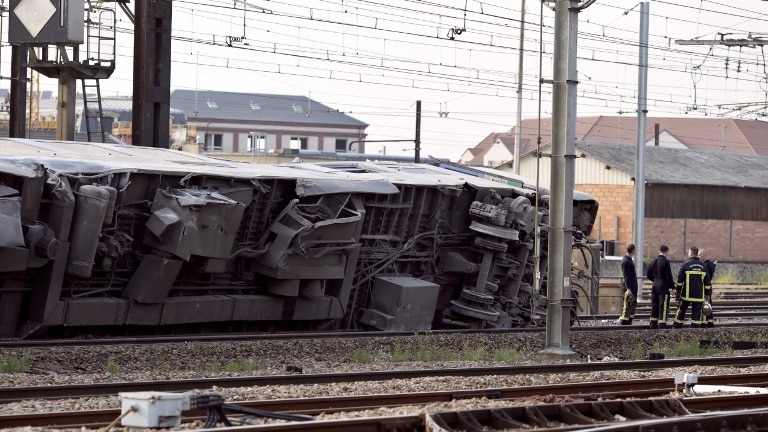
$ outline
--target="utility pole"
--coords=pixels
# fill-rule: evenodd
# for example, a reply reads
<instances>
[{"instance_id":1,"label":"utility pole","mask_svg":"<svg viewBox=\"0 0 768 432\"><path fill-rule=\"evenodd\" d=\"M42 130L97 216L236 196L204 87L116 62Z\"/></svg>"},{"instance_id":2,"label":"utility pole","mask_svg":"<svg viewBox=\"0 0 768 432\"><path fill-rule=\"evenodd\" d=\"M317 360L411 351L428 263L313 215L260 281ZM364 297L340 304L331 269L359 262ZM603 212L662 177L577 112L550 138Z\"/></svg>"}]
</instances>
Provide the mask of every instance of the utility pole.
<instances>
[{"instance_id":1,"label":"utility pole","mask_svg":"<svg viewBox=\"0 0 768 432\"><path fill-rule=\"evenodd\" d=\"M587 0L581 9L577 0L555 0L555 40L554 44L552 138L550 194L550 222L549 231L547 289L546 354L558 356L567 356L575 354L569 347L570 337L570 316L574 301L571 294L570 277L570 269L573 239L573 204L577 83L576 76L578 11L594 1Z\"/></svg>"},{"instance_id":2,"label":"utility pole","mask_svg":"<svg viewBox=\"0 0 768 432\"><path fill-rule=\"evenodd\" d=\"M136 1L135 6L134 64L134 80L132 114L132 145L151 147L169 148L169 125L167 120L170 114L171 42L172 8L172 0L156 0L152 1Z\"/></svg>"},{"instance_id":3,"label":"utility pole","mask_svg":"<svg viewBox=\"0 0 768 432\"><path fill-rule=\"evenodd\" d=\"M522 100L524 53L525 19L525 0L522 0L521 10L520 25L519 50L518 73L517 100L517 127L514 145L513 164L513 173L520 175L520 157L522 134Z\"/></svg>"},{"instance_id":4,"label":"utility pole","mask_svg":"<svg viewBox=\"0 0 768 432\"><path fill-rule=\"evenodd\" d=\"M634 242L636 247L635 260L635 265L638 288L637 299L642 298L642 284L645 274L643 269L644 253L644 226L645 204L645 151L647 120L647 97L648 63L649 12L649 4L646 0L641 2L640 17L639 69L638 74L638 89L636 167L634 194Z\"/></svg>"},{"instance_id":5,"label":"utility pole","mask_svg":"<svg viewBox=\"0 0 768 432\"><path fill-rule=\"evenodd\" d=\"M12 45L11 70L10 104L9 108L10 114L9 137L14 138L26 138L26 104L28 60L28 45Z\"/></svg>"},{"instance_id":6,"label":"utility pole","mask_svg":"<svg viewBox=\"0 0 768 432\"><path fill-rule=\"evenodd\" d=\"M420 153L421 149L420 145L421 143L420 139L421 131L421 100L417 100L416 105L416 115L415 138L414 142L415 144L415 148L414 163L420 163Z\"/></svg>"}]
</instances>

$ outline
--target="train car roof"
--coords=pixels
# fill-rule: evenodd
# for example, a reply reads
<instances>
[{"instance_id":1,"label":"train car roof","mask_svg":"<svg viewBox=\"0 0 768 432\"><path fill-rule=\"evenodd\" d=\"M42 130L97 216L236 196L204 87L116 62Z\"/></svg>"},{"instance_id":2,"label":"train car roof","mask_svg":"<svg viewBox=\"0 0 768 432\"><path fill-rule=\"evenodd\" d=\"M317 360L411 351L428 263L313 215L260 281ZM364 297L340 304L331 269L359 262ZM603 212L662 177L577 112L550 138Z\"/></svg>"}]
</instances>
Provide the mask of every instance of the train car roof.
<instances>
[{"instance_id":1,"label":"train car roof","mask_svg":"<svg viewBox=\"0 0 768 432\"><path fill-rule=\"evenodd\" d=\"M297 193L302 196L343 192L398 193L397 188L385 179L365 178L340 171L325 172L279 165L260 165L222 160L186 152L165 149L112 144L38 140L11 138L0 138L0 171L28 177L42 176L44 168L56 173L75 177L137 172L155 174L171 174L186 176L204 175L240 179L273 179L286 178L297 179Z\"/></svg>"},{"instance_id":2,"label":"train car roof","mask_svg":"<svg viewBox=\"0 0 768 432\"><path fill-rule=\"evenodd\" d=\"M443 168L429 164L419 164L411 162L391 162L344 161L340 162L324 162L309 164L317 167L311 169L353 172L359 176L385 178L395 184L404 185L421 185L441 187L462 187L467 184L477 188L507 190L514 190L521 194L531 194L533 190L525 190L514 185L499 182Z\"/></svg>"},{"instance_id":3,"label":"train car roof","mask_svg":"<svg viewBox=\"0 0 768 432\"><path fill-rule=\"evenodd\" d=\"M301 196L346 192L397 193L396 185L414 185L459 188L468 185L478 188L504 190L513 190L522 195L534 193L530 184L522 184L518 178L507 182L505 173L498 171L489 176L426 164L387 162L348 161L317 163L297 163L273 165L229 161L192 153L174 150L126 145L12 138L0 138L0 171L28 177L42 176L41 167L58 173L76 177L126 172L159 173L187 176L203 175L241 179L266 179L297 178L297 193ZM587 194L574 192L574 200L588 200L593 198Z\"/></svg>"}]
</instances>

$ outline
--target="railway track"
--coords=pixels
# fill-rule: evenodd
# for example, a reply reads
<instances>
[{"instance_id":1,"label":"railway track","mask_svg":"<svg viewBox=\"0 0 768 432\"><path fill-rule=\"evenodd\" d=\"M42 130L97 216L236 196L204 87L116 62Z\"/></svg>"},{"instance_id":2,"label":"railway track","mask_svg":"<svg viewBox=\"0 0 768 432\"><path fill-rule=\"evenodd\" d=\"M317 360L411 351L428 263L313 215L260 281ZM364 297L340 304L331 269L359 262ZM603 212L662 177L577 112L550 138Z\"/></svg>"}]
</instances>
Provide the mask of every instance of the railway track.
<instances>
[{"instance_id":1,"label":"railway track","mask_svg":"<svg viewBox=\"0 0 768 432\"><path fill-rule=\"evenodd\" d=\"M0 387L0 403L18 402L25 399L90 397L116 394L120 392L153 391L178 392L217 387L222 388L268 386L275 385L311 385L349 382L364 382L384 380L424 378L429 377L465 377L498 375L555 374L626 370L650 370L699 366L722 366L743 367L761 365L768 362L768 355L742 356L602 362L580 363L564 363L539 365L515 365L500 367L482 367L439 369L426 369L345 373L304 374L188 379L180 380L62 385L52 385L28 387Z\"/></svg>"},{"instance_id":2,"label":"railway track","mask_svg":"<svg viewBox=\"0 0 768 432\"><path fill-rule=\"evenodd\" d=\"M418 410L429 404L451 403L458 400L473 401L493 401L494 408L485 410L443 412L425 419L444 426L461 426L463 430L473 430L468 425L486 420L507 418L507 425L521 423L519 419L526 419L538 428L577 418L587 412L597 412L594 403L605 404L602 411L620 414L628 418L637 418L641 412L660 413L663 409L683 415L684 410L677 407L676 399L666 399L647 406L648 401L619 402L618 399L658 398L665 397L677 390L673 378L663 378L548 385L510 388L499 388L377 395L250 401L236 403L238 407L263 413L304 414L323 420L287 425L258 426L254 430L313 430L330 430L347 422L349 427L358 424L354 421L328 420L330 414L369 411L409 406L411 411ZM0 416L0 428L38 427L59 428L101 428L121 415L119 408L95 411L59 412ZM768 383L768 373L699 377L699 384L714 385L737 385L765 387ZM730 399L724 400L716 399L703 402L693 399L687 411L729 407L744 407L743 403L758 405L756 398L744 398L739 404ZM386 416L379 419L366 419L362 426L368 427L385 422L390 426L406 419ZM195 409L184 413L185 422L198 421L206 417L206 409ZM553 409L565 403L572 406L567 409ZM409 423L419 417L406 416ZM545 399L557 404L541 404ZM310 423L320 429L306 428ZM606 422L604 416L594 419ZM763 394L762 405L768 404ZM423 430L414 422L415 430ZM531 401L540 402L531 407Z\"/></svg>"},{"instance_id":3,"label":"railway track","mask_svg":"<svg viewBox=\"0 0 768 432\"><path fill-rule=\"evenodd\" d=\"M545 327L525 327L510 329L475 329L453 330L433 330L416 332L372 331L291 332L286 333L214 334L161 336L84 338L44 340L0 340L0 349L48 348L56 347L139 345L147 345L169 343L214 342L250 342L284 340L311 340L361 338L412 337L418 335L504 335L520 333L545 333ZM585 315L579 317L579 321L569 330L575 333L611 331L635 331L647 328L647 323L638 323L628 326L620 326L604 322L618 319L618 315ZM717 324L717 328L751 328L768 327L768 320L744 322L726 322ZM763 317L768 316L768 310L764 315L757 314L754 316ZM636 316L638 320L644 319L642 314Z\"/></svg>"}]
</instances>

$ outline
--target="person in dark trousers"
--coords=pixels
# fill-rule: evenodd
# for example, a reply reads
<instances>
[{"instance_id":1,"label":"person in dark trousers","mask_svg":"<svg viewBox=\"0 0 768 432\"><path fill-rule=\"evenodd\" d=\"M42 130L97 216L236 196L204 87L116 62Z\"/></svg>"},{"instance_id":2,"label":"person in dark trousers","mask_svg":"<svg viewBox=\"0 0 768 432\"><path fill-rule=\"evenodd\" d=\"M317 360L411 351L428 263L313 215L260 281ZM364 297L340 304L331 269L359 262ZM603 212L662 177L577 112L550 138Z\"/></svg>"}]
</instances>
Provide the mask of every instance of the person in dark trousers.
<instances>
[{"instance_id":1,"label":"person in dark trousers","mask_svg":"<svg viewBox=\"0 0 768 432\"><path fill-rule=\"evenodd\" d=\"M666 256L670 249L665 245L659 246L659 255L651 262L646 275L648 279L652 281L651 302L650 329L662 328L666 328L667 324L667 317L669 305L670 291L674 289L675 285L670 263Z\"/></svg>"},{"instance_id":2,"label":"person in dark trousers","mask_svg":"<svg viewBox=\"0 0 768 432\"><path fill-rule=\"evenodd\" d=\"M687 309L691 305L691 328L697 328L702 326L702 306L707 298L711 293L711 280L705 266L701 261L698 255L698 248L694 246L689 248L689 259L681 265L677 278L676 289L678 301L678 308L675 315L673 327L677 328L681 328L684 322Z\"/></svg>"},{"instance_id":3,"label":"person in dark trousers","mask_svg":"<svg viewBox=\"0 0 768 432\"><path fill-rule=\"evenodd\" d=\"M626 253L622 260L621 267L623 276L622 285L624 292L622 312L619 320L621 325L630 325L634 317L636 305L636 298L638 291L637 278L633 258L635 254L635 244L629 244L626 249Z\"/></svg>"},{"instance_id":4,"label":"person in dark trousers","mask_svg":"<svg viewBox=\"0 0 768 432\"><path fill-rule=\"evenodd\" d=\"M714 279L714 275L716 267L717 261L711 261L708 257L707 253L705 249L701 249L699 252L699 256L703 263L710 278L710 280L713 284ZM711 311L710 314L704 319L702 324L707 327L714 327L714 321L713 314ZM712 292L710 292L710 295L707 299L712 306Z\"/></svg>"}]
</instances>

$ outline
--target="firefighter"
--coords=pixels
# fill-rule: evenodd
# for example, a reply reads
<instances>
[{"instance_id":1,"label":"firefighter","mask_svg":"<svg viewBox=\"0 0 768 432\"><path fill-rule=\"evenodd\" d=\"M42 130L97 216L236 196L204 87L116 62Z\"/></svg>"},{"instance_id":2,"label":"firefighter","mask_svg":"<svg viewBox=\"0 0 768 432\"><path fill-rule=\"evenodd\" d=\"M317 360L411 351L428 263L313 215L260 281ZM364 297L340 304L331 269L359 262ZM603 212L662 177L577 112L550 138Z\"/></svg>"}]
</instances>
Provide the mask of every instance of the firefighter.
<instances>
[{"instance_id":1,"label":"firefighter","mask_svg":"<svg viewBox=\"0 0 768 432\"><path fill-rule=\"evenodd\" d=\"M678 302L678 308L675 315L673 328L681 328L684 322L686 312L689 305L691 306L691 327L696 328L701 327L703 323L702 316L702 307L707 297L711 296L711 281L705 266L701 261L698 255L698 248L694 246L689 248L689 259L682 264L677 277L676 290Z\"/></svg>"},{"instance_id":2,"label":"firefighter","mask_svg":"<svg viewBox=\"0 0 768 432\"><path fill-rule=\"evenodd\" d=\"M669 305L670 291L675 289L675 285L669 261L666 256L670 249L665 245L659 246L659 254L651 263L646 273L647 278L653 282L651 296L651 304L650 329L662 328L666 328L667 324L667 316Z\"/></svg>"},{"instance_id":3,"label":"firefighter","mask_svg":"<svg viewBox=\"0 0 768 432\"><path fill-rule=\"evenodd\" d=\"M623 278L622 285L624 292L622 312L619 320L621 325L631 325L634 316L636 305L636 299L638 288L635 267L633 260L635 253L635 244L629 244L626 249L626 253L622 260L621 266Z\"/></svg>"},{"instance_id":4,"label":"firefighter","mask_svg":"<svg viewBox=\"0 0 768 432\"><path fill-rule=\"evenodd\" d=\"M699 256L703 263L709 276L712 283L714 282L714 275L716 268L717 261L713 261L709 260L705 249L702 248L699 252ZM702 325L708 327L714 327L713 313L710 311L703 321ZM712 306L712 295L713 291L711 291L707 300Z\"/></svg>"}]
</instances>

